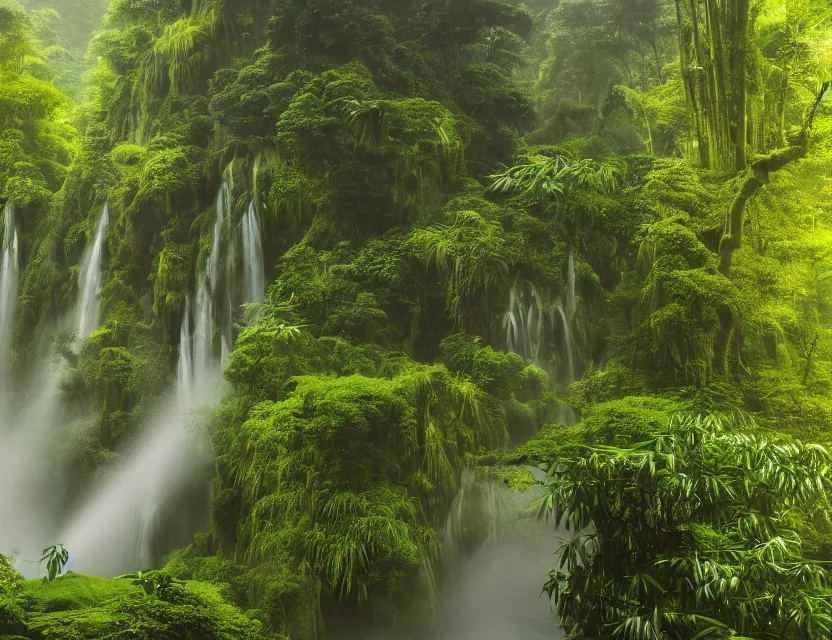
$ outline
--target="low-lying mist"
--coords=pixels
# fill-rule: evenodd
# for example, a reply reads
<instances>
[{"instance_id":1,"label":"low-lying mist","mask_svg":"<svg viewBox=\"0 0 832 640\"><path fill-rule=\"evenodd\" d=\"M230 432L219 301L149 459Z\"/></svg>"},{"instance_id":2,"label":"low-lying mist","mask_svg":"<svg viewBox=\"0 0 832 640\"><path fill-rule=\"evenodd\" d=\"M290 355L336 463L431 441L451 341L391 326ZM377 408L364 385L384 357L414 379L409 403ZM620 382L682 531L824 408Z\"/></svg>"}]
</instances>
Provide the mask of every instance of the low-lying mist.
<instances>
[{"instance_id":1,"label":"low-lying mist","mask_svg":"<svg viewBox=\"0 0 832 640\"><path fill-rule=\"evenodd\" d=\"M327 627L327 640L555 640L563 637L546 594L541 592L555 561L555 553L566 539L568 534L537 518L533 503L542 494L539 485L521 493L493 480L472 480L470 476L463 479L463 487L451 511L445 531L446 564L438 589L438 619L428 626L419 614L406 613L398 623L387 629L346 629L331 621ZM486 528L486 539L474 548L464 549L454 531L459 526L458 517L467 519L469 524ZM478 490L479 495L471 499L472 489ZM460 510L459 500L467 501Z\"/></svg>"}]
</instances>

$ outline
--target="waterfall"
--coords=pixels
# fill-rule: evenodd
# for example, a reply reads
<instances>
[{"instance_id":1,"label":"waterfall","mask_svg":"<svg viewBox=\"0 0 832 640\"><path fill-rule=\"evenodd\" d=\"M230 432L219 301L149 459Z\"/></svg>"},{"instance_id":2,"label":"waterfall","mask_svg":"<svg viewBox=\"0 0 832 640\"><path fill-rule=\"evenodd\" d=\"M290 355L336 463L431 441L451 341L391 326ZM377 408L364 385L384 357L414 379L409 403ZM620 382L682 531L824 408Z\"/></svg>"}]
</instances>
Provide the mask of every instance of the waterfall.
<instances>
[{"instance_id":1,"label":"waterfall","mask_svg":"<svg viewBox=\"0 0 832 640\"><path fill-rule=\"evenodd\" d=\"M100 488L77 513L61 537L73 557L73 570L104 576L148 568L152 561L152 540L156 530L158 513L161 505L186 482L193 469L191 447L186 446L184 420L176 402L160 411L145 440L138 445L108 477L103 478Z\"/></svg>"},{"instance_id":2,"label":"waterfall","mask_svg":"<svg viewBox=\"0 0 832 640\"><path fill-rule=\"evenodd\" d=\"M84 506L61 536L73 557L73 569L100 575L112 575L152 567L156 560L155 539L160 530L182 537L179 544L185 544L192 531L177 531L167 522L162 525L165 511L175 496L198 477L205 462L186 426L192 412L208 399L217 397L215 386L207 373L200 371L194 353L198 335L191 331L190 306L187 300L180 332L180 348L175 397L159 411L150 424L149 433L102 484L102 489ZM212 386L199 389L200 384ZM211 372L219 370L211 366Z\"/></svg>"},{"instance_id":3,"label":"waterfall","mask_svg":"<svg viewBox=\"0 0 832 640\"><path fill-rule=\"evenodd\" d=\"M560 382L565 388L577 380L576 347L573 336L573 324L577 316L576 276L574 251L570 250L567 263L566 286L564 294L565 303L555 305L548 302L532 284L518 278L510 289L508 307L504 315L502 323L506 348L509 352L517 353L529 362L545 367L549 356L544 350L553 340L556 326L555 318L559 317L563 340L563 348L564 363ZM559 421L568 424L574 424L576 417L573 411L564 404Z\"/></svg>"},{"instance_id":4,"label":"waterfall","mask_svg":"<svg viewBox=\"0 0 832 640\"><path fill-rule=\"evenodd\" d=\"M65 417L60 401L60 381L63 363L46 348L36 350L31 356L31 369L24 384L17 385L13 403L8 382L10 378L11 343L20 276L20 241L13 203L7 201L4 211L4 232L0 262L0 389L0 515L0 553L8 554L15 546L31 557L47 545L60 510L64 487L57 482L60 472L50 454L55 440L55 430L61 426ZM28 577L33 577L34 570L31 564L21 567ZM43 473L48 466L50 473Z\"/></svg>"},{"instance_id":5,"label":"waterfall","mask_svg":"<svg viewBox=\"0 0 832 640\"><path fill-rule=\"evenodd\" d=\"M176 497L200 482L209 455L199 450L198 443L188 429L194 411L203 407L214 408L218 403L222 381L220 363L214 353L214 336L219 328L225 354L230 349L231 327L224 317L217 323L217 301L227 300L227 287L220 287L219 277L223 273L222 236L230 197L227 185L223 184L217 197L217 208L210 254L205 270L197 280L192 329L190 297L186 299L180 332L179 356L175 394L150 423L147 435L103 484L102 488L82 509L61 538L74 558L73 567L104 576L151 567L157 560L158 551L156 543L160 534L182 546L193 532L193 522L188 522L187 505ZM210 497L201 488L198 503ZM169 519L178 517L179 528ZM172 514L171 505L177 506Z\"/></svg>"},{"instance_id":6,"label":"waterfall","mask_svg":"<svg viewBox=\"0 0 832 640\"><path fill-rule=\"evenodd\" d=\"M109 204L106 203L99 219L94 243L85 253L79 273L78 333L78 339L81 340L85 338L97 328L99 309L99 296L102 284L102 268L104 248L104 242L109 221Z\"/></svg>"},{"instance_id":7,"label":"waterfall","mask_svg":"<svg viewBox=\"0 0 832 640\"><path fill-rule=\"evenodd\" d=\"M214 337L214 307L209 285L207 278L203 277L199 281L194 314L195 318L195 326L193 334L192 354L194 373L195 377L201 377L212 374L214 367L213 345Z\"/></svg>"},{"instance_id":8,"label":"waterfall","mask_svg":"<svg viewBox=\"0 0 832 640\"><path fill-rule=\"evenodd\" d=\"M227 183L223 183L218 193L216 200L216 215L212 240L212 248L209 260L207 266L207 271L210 281L211 293L216 296L220 270L220 252L223 228L230 203L230 193Z\"/></svg>"},{"instance_id":9,"label":"waterfall","mask_svg":"<svg viewBox=\"0 0 832 640\"><path fill-rule=\"evenodd\" d=\"M564 382L564 386L568 386L577 380L576 374L571 331L570 322L569 318L563 306L558 304L557 310L561 319L565 349L567 358L566 359L567 368ZM577 421L577 415L574 410L569 406L564 404L559 406L557 418L558 422L569 425L574 425Z\"/></svg>"},{"instance_id":10,"label":"waterfall","mask_svg":"<svg viewBox=\"0 0 832 640\"><path fill-rule=\"evenodd\" d=\"M469 468L462 471L460 487L451 507L442 533L445 552L438 584L440 610L436 628L409 635L406 629L395 628L377 635L365 634L354 638L386 640L402 639L453 640L484 638L543 640L562 637L546 598L538 598L541 583L545 582L552 555L560 545L562 531L555 531L535 517L536 502L543 493L542 487L536 486L523 492L511 488L492 477L483 476ZM334 639L355 640L334 629ZM426 607L425 615L413 615L424 621L431 610Z\"/></svg>"},{"instance_id":11,"label":"waterfall","mask_svg":"<svg viewBox=\"0 0 832 640\"><path fill-rule=\"evenodd\" d=\"M219 378L222 363L226 360L232 347L230 305L228 287L220 287L220 279L221 273L230 279L230 273L221 269L222 261L223 234L227 214L230 207L230 191L227 183L222 183L216 198L216 217L214 222L210 256L207 262L205 271L198 279L195 308L195 325L193 335L192 354L194 365L194 386L201 391L207 391L212 382ZM220 361L216 360L214 346L215 335L218 331L220 339Z\"/></svg>"},{"instance_id":12,"label":"waterfall","mask_svg":"<svg viewBox=\"0 0 832 640\"><path fill-rule=\"evenodd\" d=\"M574 249L570 248L568 256L567 271L567 283L566 310L571 318L574 315L576 298L575 296L576 288L576 283L575 264Z\"/></svg>"},{"instance_id":13,"label":"waterfall","mask_svg":"<svg viewBox=\"0 0 832 640\"><path fill-rule=\"evenodd\" d=\"M529 361L539 364L545 339L545 310L539 295L533 285L526 283L524 287L517 280L512 287L509 294L509 306L503 317L503 327L505 334L505 340L508 351L519 354Z\"/></svg>"},{"instance_id":14,"label":"waterfall","mask_svg":"<svg viewBox=\"0 0 832 640\"><path fill-rule=\"evenodd\" d=\"M260 302L264 301L265 279L261 234L254 201L252 200L242 222L243 234L243 244L245 276L245 281L247 285L247 301L252 302Z\"/></svg>"},{"instance_id":15,"label":"waterfall","mask_svg":"<svg viewBox=\"0 0 832 640\"><path fill-rule=\"evenodd\" d=\"M570 326L568 317L562 305L558 305L557 309L562 321L562 324L564 336L564 343L567 356L568 376L567 374L566 384L568 385L575 381L575 367L573 355L573 349Z\"/></svg>"},{"instance_id":16,"label":"waterfall","mask_svg":"<svg viewBox=\"0 0 832 640\"><path fill-rule=\"evenodd\" d=\"M191 401L193 387L194 373L193 339L191 327L190 312L190 299L186 297L184 313L180 330L179 355L177 366L177 396L180 410L185 410Z\"/></svg>"},{"instance_id":17,"label":"waterfall","mask_svg":"<svg viewBox=\"0 0 832 640\"><path fill-rule=\"evenodd\" d=\"M15 223L15 211L13 203L9 202L5 205L4 214L4 231L2 255L2 261L0 265L0 374L3 378L0 387L0 398L3 408L7 408L8 386L8 369L14 312L16 304L19 274L19 261L18 233Z\"/></svg>"}]
</instances>

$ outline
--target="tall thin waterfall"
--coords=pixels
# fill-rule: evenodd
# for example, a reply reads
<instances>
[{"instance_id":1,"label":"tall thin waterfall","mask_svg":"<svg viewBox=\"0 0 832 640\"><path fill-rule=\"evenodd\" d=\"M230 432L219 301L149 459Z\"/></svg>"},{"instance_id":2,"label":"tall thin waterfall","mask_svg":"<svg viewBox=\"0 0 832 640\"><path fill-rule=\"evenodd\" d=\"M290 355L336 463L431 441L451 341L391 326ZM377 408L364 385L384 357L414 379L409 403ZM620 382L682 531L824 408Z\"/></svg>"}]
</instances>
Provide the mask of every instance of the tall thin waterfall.
<instances>
[{"instance_id":1,"label":"tall thin waterfall","mask_svg":"<svg viewBox=\"0 0 832 640\"><path fill-rule=\"evenodd\" d=\"M576 279L575 264L574 249L570 248L568 256L567 269L567 283L566 306L566 310L570 317L574 314L575 308Z\"/></svg>"},{"instance_id":2,"label":"tall thin waterfall","mask_svg":"<svg viewBox=\"0 0 832 640\"><path fill-rule=\"evenodd\" d=\"M195 326L193 334L192 353L194 365L194 374L197 379L213 375L213 369L215 368L213 351L214 335L214 306L209 284L205 276L199 280L194 314L195 318Z\"/></svg>"},{"instance_id":3,"label":"tall thin waterfall","mask_svg":"<svg viewBox=\"0 0 832 640\"><path fill-rule=\"evenodd\" d=\"M61 497L62 487L55 482L57 472L52 461L47 464L53 473L44 473L45 460L49 460L56 426L61 424L62 415L59 399L60 366L43 349L30 354L30 370L25 385L19 385L13 403L8 383L10 376L10 349L20 277L20 242L14 204L7 201L4 211L4 227L0 268L0 515L0 546L0 553L8 553L17 546L30 557L44 547L53 529ZM23 565L23 571L33 578L32 565Z\"/></svg>"},{"instance_id":4,"label":"tall thin waterfall","mask_svg":"<svg viewBox=\"0 0 832 640\"><path fill-rule=\"evenodd\" d=\"M570 384L575 381L575 366L573 354L573 347L569 319L563 307L559 305L557 308L559 314L561 318L564 336L564 341L567 358L567 378L566 383Z\"/></svg>"},{"instance_id":5,"label":"tall thin waterfall","mask_svg":"<svg viewBox=\"0 0 832 640\"><path fill-rule=\"evenodd\" d=\"M265 282L263 253L260 228L253 199L242 222L245 277L247 288L247 297L249 302L262 302L264 298Z\"/></svg>"},{"instance_id":6,"label":"tall thin waterfall","mask_svg":"<svg viewBox=\"0 0 832 640\"><path fill-rule=\"evenodd\" d=\"M9 202L5 205L4 214L4 232L2 254L2 263L0 263L0 375L2 375L2 385L0 385L0 399L5 409L8 390L8 371L9 355L13 321L17 297L19 274L19 258L18 233L15 222L15 209L13 203Z\"/></svg>"},{"instance_id":7,"label":"tall thin waterfall","mask_svg":"<svg viewBox=\"0 0 832 640\"><path fill-rule=\"evenodd\" d=\"M230 193L227 183L223 183L216 198L216 217L213 231L212 244L212 249L206 271L210 280L211 293L216 295L218 285L220 269L220 260L219 260L222 238L222 232L228 210L230 203Z\"/></svg>"},{"instance_id":8,"label":"tall thin waterfall","mask_svg":"<svg viewBox=\"0 0 832 640\"><path fill-rule=\"evenodd\" d=\"M194 378L194 372L193 341L190 316L190 299L186 297L185 309L180 331L179 358L177 365L177 396L180 410L185 410L191 401L191 395Z\"/></svg>"},{"instance_id":9,"label":"tall thin waterfall","mask_svg":"<svg viewBox=\"0 0 832 640\"><path fill-rule=\"evenodd\" d=\"M566 383L570 384L576 380L576 372L574 354L574 348L572 336L572 322L574 321L576 308L576 278L574 249L570 247L567 263L567 283L565 299L565 306L558 306L558 312L562 322L564 343L566 352L568 369Z\"/></svg>"},{"instance_id":10,"label":"tall thin waterfall","mask_svg":"<svg viewBox=\"0 0 832 640\"><path fill-rule=\"evenodd\" d=\"M99 296L102 284L102 272L104 249L104 243L109 222L109 204L106 203L99 219L94 244L86 251L79 273L78 331L78 339L84 339L97 328L99 309Z\"/></svg>"},{"instance_id":11,"label":"tall thin waterfall","mask_svg":"<svg viewBox=\"0 0 832 640\"><path fill-rule=\"evenodd\" d=\"M220 293L221 255L222 242L226 216L230 203L230 195L227 183L223 183L216 198L216 217L213 229L212 248L204 273L198 278L195 305L195 323L192 350L193 354L195 385L201 389L207 388L205 383L215 380L218 376L220 363L214 358L214 338L217 327L217 301ZM223 355L231 348L225 344L230 338L230 327L219 326Z\"/></svg>"}]
</instances>

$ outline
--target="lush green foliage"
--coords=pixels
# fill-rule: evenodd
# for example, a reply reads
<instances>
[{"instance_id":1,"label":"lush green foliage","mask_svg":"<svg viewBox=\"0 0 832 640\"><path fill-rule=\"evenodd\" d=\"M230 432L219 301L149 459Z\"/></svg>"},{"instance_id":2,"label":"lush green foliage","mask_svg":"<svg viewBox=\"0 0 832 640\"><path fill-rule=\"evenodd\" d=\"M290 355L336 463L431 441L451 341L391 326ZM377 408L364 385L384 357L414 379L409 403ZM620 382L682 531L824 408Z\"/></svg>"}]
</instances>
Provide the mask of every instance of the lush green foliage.
<instances>
[{"instance_id":1,"label":"lush green foliage","mask_svg":"<svg viewBox=\"0 0 832 640\"><path fill-rule=\"evenodd\" d=\"M53 640L102 639L120 635L149 640L153 638L188 639L199 637L209 640L234 638L257 640L264 637L261 624L248 618L224 600L215 586L202 583L187 583L184 589L166 593L169 597L152 597L128 579L103 580L69 573L51 582L33 581L25 582L14 574L12 569L7 568L0 578L0 633L20 637L33 637ZM170 576L154 574L147 577L155 583L170 583ZM16 596L17 609L10 608L6 593ZM8 619L9 614L17 615L15 619Z\"/></svg>"},{"instance_id":2,"label":"lush green foliage","mask_svg":"<svg viewBox=\"0 0 832 640\"><path fill-rule=\"evenodd\" d=\"M13 380L21 387L50 322L75 304L79 263L105 202L111 209L100 327L75 348L72 335L59 335L65 412L49 451L58 470L72 480L61 508L69 512L136 437L172 377L187 298L210 259L217 190L228 184L227 236L234 238L251 201L260 220L268 286L267 302L229 311L236 343L223 372L231 390L207 426L216 463L212 526L170 557L167 571L104 583L61 573L57 548L46 585L26 584L0 556L0 633L48 638L101 638L109 626L138 637L259 637L260 628L298 640L319 639L325 609L345 611L413 599L443 554L439 533L467 465L493 466L492 474L523 488L532 482L522 463L553 464L557 499L593 537L578 536L563 556L568 571L550 583L571 626L588 638L647 638L659 628L680 639L762 634L770 620L783 638L823 635L827 601L824 449L804 443L832 441L832 313L829 100L817 95L832 75L829 10L820 0L739 2L646 0L474 1L416 0L55 0L54 5L0 0L0 202L16 205L22 274L12 349ZM683 411L753 413L757 424L736 429L669 418ZM253 622L219 599L217 588L246 609ZM215 583L176 588L175 578ZM786 492L799 477L816 483Z\"/></svg>"},{"instance_id":3,"label":"lush green foliage","mask_svg":"<svg viewBox=\"0 0 832 640\"><path fill-rule=\"evenodd\" d=\"M578 456L557 461L549 473L551 492L542 507L559 521L566 516L577 533L560 551L558 564L547 587L567 628L592 638L741 637L822 638L832 631L832 604L829 599L832 578L827 565L829 530L829 453L825 448L762 432L751 423L739 423L713 416L673 419L662 432L651 434L632 447L596 446L581 450Z\"/></svg>"},{"instance_id":4,"label":"lush green foliage","mask_svg":"<svg viewBox=\"0 0 832 640\"><path fill-rule=\"evenodd\" d=\"M43 556L40 562L47 562L47 573L46 580L50 582L54 581L58 575L60 575L69 558L69 551L61 545L53 545L53 546L43 550Z\"/></svg>"}]
</instances>

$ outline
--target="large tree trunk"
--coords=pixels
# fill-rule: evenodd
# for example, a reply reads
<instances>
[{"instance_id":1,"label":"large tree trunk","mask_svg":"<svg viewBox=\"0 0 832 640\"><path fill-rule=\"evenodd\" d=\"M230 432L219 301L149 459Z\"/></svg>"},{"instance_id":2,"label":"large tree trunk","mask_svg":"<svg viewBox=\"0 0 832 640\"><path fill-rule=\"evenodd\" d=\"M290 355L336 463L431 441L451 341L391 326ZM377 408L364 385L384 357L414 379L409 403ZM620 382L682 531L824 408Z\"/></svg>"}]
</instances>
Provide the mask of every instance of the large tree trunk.
<instances>
[{"instance_id":1,"label":"large tree trunk","mask_svg":"<svg viewBox=\"0 0 832 640\"><path fill-rule=\"evenodd\" d=\"M724 276L729 277L734 252L741 246L746 203L769 181L770 174L805 156L808 149L808 134L812 126L815 114L822 98L830 85L828 81L823 83L801 131L792 145L776 151L753 162L745 172L727 213L725 231L719 246L718 269ZM733 315L728 307L719 310L720 327L714 345L714 366L718 370L727 368L732 336L735 330Z\"/></svg>"}]
</instances>

